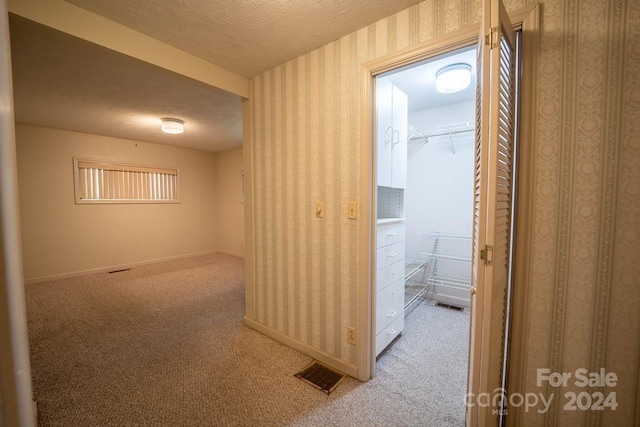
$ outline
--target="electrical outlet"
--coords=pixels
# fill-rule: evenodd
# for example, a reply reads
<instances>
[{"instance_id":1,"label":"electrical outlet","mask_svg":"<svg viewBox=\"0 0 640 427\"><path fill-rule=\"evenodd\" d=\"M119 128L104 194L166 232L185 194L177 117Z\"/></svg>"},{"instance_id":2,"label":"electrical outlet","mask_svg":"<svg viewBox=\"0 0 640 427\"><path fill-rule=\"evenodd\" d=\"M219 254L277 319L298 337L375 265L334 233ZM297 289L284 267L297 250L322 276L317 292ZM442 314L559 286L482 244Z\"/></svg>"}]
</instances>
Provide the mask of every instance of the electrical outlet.
<instances>
[{"instance_id":1,"label":"electrical outlet","mask_svg":"<svg viewBox=\"0 0 640 427\"><path fill-rule=\"evenodd\" d=\"M349 201L348 204L348 219L357 219L358 217L358 202L356 201Z\"/></svg>"},{"instance_id":2,"label":"electrical outlet","mask_svg":"<svg viewBox=\"0 0 640 427\"><path fill-rule=\"evenodd\" d=\"M356 343L356 331L354 327L347 327L347 340L349 344L355 345Z\"/></svg>"},{"instance_id":3,"label":"electrical outlet","mask_svg":"<svg viewBox=\"0 0 640 427\"><path fill-rule=\"evenodd\" d=\"M323 202L316 202L315 206L315 210L316 218L323 218L324 216L324 206Z\"/></svg>"}]
</instances>

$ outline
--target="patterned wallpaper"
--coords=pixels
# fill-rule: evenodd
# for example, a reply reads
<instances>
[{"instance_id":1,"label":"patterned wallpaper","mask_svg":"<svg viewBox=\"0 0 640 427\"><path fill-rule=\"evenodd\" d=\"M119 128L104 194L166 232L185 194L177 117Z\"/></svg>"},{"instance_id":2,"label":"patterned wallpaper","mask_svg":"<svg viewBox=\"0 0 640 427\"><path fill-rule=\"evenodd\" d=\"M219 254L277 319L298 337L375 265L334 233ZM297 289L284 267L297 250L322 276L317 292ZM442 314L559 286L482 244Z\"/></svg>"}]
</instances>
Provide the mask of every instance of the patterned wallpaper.
<instances>
[{"instance_id":1,"label":"patterned wallpaper","mask_svg":"<svg viewBox=\"0 0 640 427\"><path fill-rule=\"evenodd\" d=\"M639 425L638 401L640 346L640 78L640 3L633 0L544 0L542 6L538 93L539 100L535 195L533 210L534 246L528 295L529 319L524 370L511 375L524 375L527 392L555 392L557 397L549 411L541 414L534 410L521 414L520 425ZM428 0L256 77L251 84L253 104L255 239L255 321L347 362L355 363L355 354L346 340L345 327L355 324L355 293L358 279L357 222L346 219L346 202L358 199L360 118L359 72L362 63L479 22L481 0ZM549 368L553 372L574 372L578 367L594 371L603 367L619 376L615 391L619 406L615 411L563 411L565 391L585 391L570 384L563 390L536 386L537 368ZM324 201L326 214L322 220L314 217L314 202ZM512 10L531 4L531 0L508 0L507 9Z\"/></svg>"}]
</instances>

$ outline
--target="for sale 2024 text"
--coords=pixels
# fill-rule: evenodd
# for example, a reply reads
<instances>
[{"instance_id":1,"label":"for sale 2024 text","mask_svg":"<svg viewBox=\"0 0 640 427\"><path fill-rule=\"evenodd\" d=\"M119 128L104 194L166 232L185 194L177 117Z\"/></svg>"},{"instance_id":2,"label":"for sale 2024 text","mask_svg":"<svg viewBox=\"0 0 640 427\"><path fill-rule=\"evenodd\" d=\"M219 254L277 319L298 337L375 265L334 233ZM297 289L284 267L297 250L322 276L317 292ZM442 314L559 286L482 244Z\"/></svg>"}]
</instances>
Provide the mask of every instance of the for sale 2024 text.
<instances>
[{"instance_id":1,"label":"for sale 2024 text","mask_svg":"<svg viewBox=\"0 0 640 427\"><path fill-rule=\"evenodd\" d=\"M605 368L601 368L599 371L591 372L588 369L582 368L577 369L573 372L552 372L549 368L537 369L537 386L542 387L546 382L552 387L566 387L570 384L578 388L613 388L617 386L618 378L616 374L612 372L606 372ZM588 410L601 411L606 409L615 410L618 405L615 391L611 391L606 394L600 391L596 391L590 392L586 390L580 392L568 391L564 393L565 402L563 408L565 410Z\"/></svg>"}]
</instances>

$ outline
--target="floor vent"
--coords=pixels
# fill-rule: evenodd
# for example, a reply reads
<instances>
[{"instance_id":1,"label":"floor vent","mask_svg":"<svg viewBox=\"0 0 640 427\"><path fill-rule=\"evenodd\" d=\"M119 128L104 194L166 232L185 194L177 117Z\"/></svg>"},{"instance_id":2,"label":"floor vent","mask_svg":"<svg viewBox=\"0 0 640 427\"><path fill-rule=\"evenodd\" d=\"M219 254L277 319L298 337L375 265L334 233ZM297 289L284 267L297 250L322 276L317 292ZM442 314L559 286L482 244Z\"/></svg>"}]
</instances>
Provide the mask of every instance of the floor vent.
<instances>
[{"instance_id":1,"label":"floor vent","mask_svg":"<svg viewBox=\"0 0 640 427\"><path fill-rule=\"evenodd\" d=\"M464 309L464 307L457 306L444 303L440 302L437 302L436 305L437 306L451 309L459 311L463 311Z\"/></svg>"},{"instance_id":2,"label":"floor vent","mask_svg":"<svg viewBox=\"0 0 640 427\"><path fill-rule=\"evenodd\" d=\"M131 268L127 268L123 269L110 271L108 272L109 274L122 272L127 271L131 270L129 269Z\"/></svg>"},{"instance_id":3,"label":"floor vent","mask_svg":"<svg viewBox=\"0 0 640 427\"><path fill-rule=\"evenodd\" d=\"M329 394L334 390L345 377L341 374L317 362L312 362L312 363L296 374L294 376L299 378L311 385Z\"/></svg>"}]
</instances>

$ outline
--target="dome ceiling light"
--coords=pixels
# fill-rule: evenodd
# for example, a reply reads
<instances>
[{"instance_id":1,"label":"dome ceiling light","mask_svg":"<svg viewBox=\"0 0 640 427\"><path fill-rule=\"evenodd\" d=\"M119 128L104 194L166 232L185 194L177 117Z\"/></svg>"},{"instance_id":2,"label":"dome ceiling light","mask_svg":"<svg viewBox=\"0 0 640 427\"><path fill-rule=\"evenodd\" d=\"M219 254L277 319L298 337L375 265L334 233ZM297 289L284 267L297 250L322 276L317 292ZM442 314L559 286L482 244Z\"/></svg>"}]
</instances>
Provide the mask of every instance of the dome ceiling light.
<instances>
[{"instance_id":1,"label":"dome ceiling light","mask_svg":"<svg viewBox=\"0 0 640 427\"><path fill-rule=\"evenodd\" d=\"M437 71L436 76L436 90L441 93L446 94L455 93L465 89L471 84L471 65L464 63L455 63L444 67Z\"/></svg>"},{"instance_id":2,"label":"dome ceiling light","mask_svg":"<svg viewBox=\"0 0 640 427\"><path fill-rule=\"evenodd\" d=\"M164 133L173 134L182 134L184 131L184 121L174 118L161 118L162 125L161 123L161 128Z\"/></svg>"}]
</instances>

